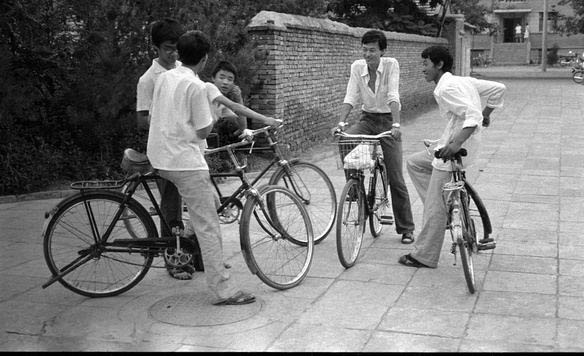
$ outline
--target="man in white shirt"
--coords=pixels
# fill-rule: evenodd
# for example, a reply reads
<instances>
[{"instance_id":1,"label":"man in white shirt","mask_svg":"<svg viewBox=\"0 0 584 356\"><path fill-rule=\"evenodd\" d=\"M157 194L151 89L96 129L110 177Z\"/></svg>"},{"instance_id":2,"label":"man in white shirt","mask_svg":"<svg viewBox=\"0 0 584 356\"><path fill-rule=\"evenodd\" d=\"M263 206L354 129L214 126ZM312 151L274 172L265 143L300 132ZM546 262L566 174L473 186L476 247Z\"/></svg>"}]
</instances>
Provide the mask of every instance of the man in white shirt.
<instances>
[{"instance_id":1,"label":"man in white shirt","mask_svg":"<svg viewBox=\"0 0 584 356\"><path fill-rule=\"evenodd\" d=\"M211 87L199 79L198 72L204 68L210 48L210 43L206 36L199 31L189 31L180 37L177 43L178 53L183 65L161 74L155 85L151 114L151 119L147 150L147 154L152 166L158 170L160 176L174 183L187 206L190 218L200 246L207 283L215 298L212 304L224 304L235 305L253 302L255 297L236 288L224 264L221 234L218 215L216 210L219 205L219 199L211 182L207 164L202 151L203 144L214 124L211 105L216 101L226 105L236 112L272 125L279 124L278 120L264 116L228 100L215 88L215 94L208 92Z\"/></svg>"},{"instance_id":2,"label":"man in white shirt","mask_svg":"<svg viewBox=\"0 0 584 356\"><path fill-rule=\"evenodd\" d=\"M396 232L402 235L402 243L408 244L414 241L413 232L415 228L408 191L403 176L402 149L400 126L400 114L401 106L399 92L399 62L394 58L383 56L387 47L387 40L383 32L375 29L364 33L361 40L364 59L356 60L351 66L350 77L341 111L341 117L338 128L342 129L352 109L360 102L362 112L360 121L347 129L346 132L352 134L378 134L382 132L391 130L393 137L381 139L381 143L392 202L392 206L395 222Z\"/></svg>"},{"instance_id":3,"label":"man in white shirt","mask_svg":"<svg viewBox=\"0 0 584 356\"><path fill-rule=\"evenodd\" d=\"M482 127L488 126L492 110L503 107L503 97L506 87L501 83L468 77L455 76L451 74L453 59L447 48L440 46L432 46L425 49L422 54L425 79L429 82L434 81L437 85L433 93L439 107L440 116L447 122L436 148L440 149L441 157L451 157L462 148L466 148L468 155L462 159L465 168L473 164L479 152ZM400 257L399 263L411 267L437 267L444 238L447 219L447 213L442 197L442 186L451 179L451 163L432 157L424 150L408 157L406 166L413 183L424 204L423 225L411 253ZM481 111L481 98L486 100L486 107Z\"/></svg>"}]
</instances>

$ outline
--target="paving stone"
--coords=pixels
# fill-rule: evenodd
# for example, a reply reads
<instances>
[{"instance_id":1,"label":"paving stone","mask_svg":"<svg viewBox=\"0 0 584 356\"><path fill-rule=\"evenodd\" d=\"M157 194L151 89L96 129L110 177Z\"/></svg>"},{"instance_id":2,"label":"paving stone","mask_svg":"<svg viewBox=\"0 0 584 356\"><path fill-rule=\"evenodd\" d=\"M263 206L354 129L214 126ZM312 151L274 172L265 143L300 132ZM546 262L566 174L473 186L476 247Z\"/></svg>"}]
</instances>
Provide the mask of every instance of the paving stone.
<instances>
[{"instance_id":1,"label":"paving stone","mask_svg":"<svg viewBox=\"0 0 584 356\"><path fill-rule=\"evenodd\" d=\"M554 294L556 293L556 281L557 277L553 275L546 275L526 273L489 271L486 276L483 288L485 290L498 291L521 292L531 293Z\"/></svg>"},{"instance_id":2,"label":"paving stone","mask_svg":"<svg viewBox=\"0 0 584 356\"><path fill-rule=\"evenodd\" d=\"M584 320L584 297L578 297L564 296L560 295L559 298L559 313L558 311L559 318L565 319L580 320Z\"/></svg>"},{"instance_id":3,"label":"paving stone","mask_svg":"<svg viewBox=\"0 0 584 356\"><path fill-rule=\"evenodd\" d=\"M312 325L297 322L293 324L279 335L270 347L265 351L274 352L289 352L293 350L296 352L361 352L369 338L371 332L366 330L358 330L351 328L345 328L336 326L320 325Z\"/></svg>"},{"instance_id":4,"label":"paving stone","mask_svg":"<svg viewBox=\"0 0 584 356\"><path fill-rule=\"evenodd\" d=\"M409 308L429 309L434 310L469 312L473 310L478 294L470 295L466 289L462 285L458 288L417 287L413 286L408 287L395 303L395 307L404 309Z\"/></svg>"},{"instance_id":5,"label":"paving stone","mask_svg":"<svg viewBox=\"0 0 584 356\"><path fill-rule=\"evenodd\" d=\"M380 332L374 332L370 340L362 351L365 352L414 352L456 352L458 348L459 339L443 337L403 333L399 332L392 332L382 331Z\"/></svg>"},{"instance_id":6,"label":"paving stone","mask_svg":"<svg viewBox=\"0 0 584 356\"><path fill-rule=\"evenodd\" d=\"M554 346L555 342L555 338L557 319L553 318L530 318L511 316L484 314L473 314L470 319L465 339L469 340L494 341L505 343L514 343L535 345Z\"/></svg>"},{"instance_id":7,"label":"paving stone","mask_svg":"<svg viewBox=\"0 0 584 356\"><path fill-rule=\"evenodd\" d=\"M559 346L562 351L584 352L584 338L582 338L584 327L584 321L580 321L560 319L559 322L558 327L560 331L558 333L558 342Z\"/></svg>"},{"instance_id":8,"label":"paving stone","mask_svg":"<svg viewBox=\"0 0 584 356\"><path fill-rule=\"evenodd\" d=\"M380 264L372 264L361 262L348 269L338 277L343 280L369 281L386 284L391 284L406 285L411 279L416 269L409 269L399 266Z\"/></svg>"},{"instance_id":9,"label":"paving stone","mask_svg":"<svg viewBox=\"0 0 584 356\"><path fill-rule=\"evenodd\" d=\"M465 331L465 327L470 317L469 313L454 311L430 310L424 309L406 308L392 307L384 317L379 326L378 329L382 330L429 335L447 337L458 338L463 336Z\"/></svg>"},{"instance_id":10,"label":"paving stone","mask_svg":"<svg viewBox=\"0 0 584 356\"><path fill-rule=\"evenodd\" d=\"M511 316L534 317L554 318L556 314L556 296L536 293L507 292L501 291L482 291L479 296L474 312L483 314L495 314Z\"/></svg>"},{"instance_id":11,"label":"paving stone","mask_svg":"<svg viewBox=\"0 0 584 356\"><path fill-rule=\"evenodd\" d=\"M520 272L555 275L557 272L557 267L558 261L554 258L535 257L527 256L515 256L511 255L495 254L492 259L490 266L490 270L497 271Z\"/></svg>"},{"instance_id":12,"label":"paving stone","mask_svg":"<svg viewBox=\"0 0 584 356\"><path fill-rule=\"evenodd\" d=\"M584 260L572 260L563 258L565 259L560 259L560 266L559 271L560 275L565 275L578 277L584 275Z\"/></svg>"},{"instance_id":13,"label":"paving stone","mask_svg":"<svg viewBox=\"0 0 584 356\"><path fill-rule=\"evenodd\" d=\"M561 197L560 202L560 220L563 221L580 222L584 222L584 197Z\"/></svg>"},{"instance_id":14,"label":"paving stone","mask_svg":"<svg viewBox=\"0 0 584 356\"><path fill-rule=\"evenodd\" d=\"M581 276L564 276L560 275L559 278L559 294L562 295L573 296L584 297L584 276L580 275Z\"/></svg>"},{"instance_id":15,"label":"paving stone","mask_svg":"<svg viewBox=\"0 0 584 356\"><path fill-rule=\"evenodd\" d=\"M479 353L492 353L496 352L500 353L507 352L521 353L530 352L552 352L556 351L556 347L549 345L544 345L524 344L509 342L502 342L499 340L488 341L476 340L463 340L459 350L460 352Z\"/></svg>"}]
</instances>

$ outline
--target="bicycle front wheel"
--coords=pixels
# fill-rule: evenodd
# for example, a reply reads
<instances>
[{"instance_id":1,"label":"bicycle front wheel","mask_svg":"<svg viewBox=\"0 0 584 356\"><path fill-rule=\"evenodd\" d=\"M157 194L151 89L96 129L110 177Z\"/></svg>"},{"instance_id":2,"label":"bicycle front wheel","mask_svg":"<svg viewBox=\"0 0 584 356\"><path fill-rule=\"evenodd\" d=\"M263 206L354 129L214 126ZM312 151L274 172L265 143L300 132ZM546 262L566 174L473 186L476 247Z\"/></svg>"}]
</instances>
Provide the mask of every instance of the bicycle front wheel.
<instances>
[{"instance_id":1,"label":"bicycle front wheel","mask_svg":"<svg viewBox=\"0 0 584 356\"><path fill-rule=\"evenodd\" d=\"M311 163L298 160L291 160L288 166L283 166L277 169L270 179L269 185L283 185L295 193L301 200L305 206L310 216L313 225L314 239L314 243L317 244L325 239L331 231L335 221L337 203L335 189L329 177L323 170Z\"/></svg>"},{"instance_id":2,"label":"bicycle front wheel","mask_svg":"<svg viewBox=\"0 0 584 356\"><path fill-rule=\"evenodd\" d=\"M359 255L365 229L365 197L359 181L355 179L350 179L346 184L340 196L340 202L337 214L336 236L337 240L337 251L340 262L346 268L352 267L355 263Z\"/></svg>"},{"instance_id":3,"label":"bicycle front wheel","mask_svg":"<svg viewBox=\"0 0 584 356\"><path fill-rule=\"evenodd\" d=\"M384 166L378 166L374 171L374 175L371 176L370 191L368 198L369 203L372 208L369 220L370 231L373 237L379 237L383 228L383 223L387 221L391 218L391 206L388 194L388 186L385 174L385 170Z\"/></svg>"},{"instance_id":4,"label":"bicycle front wheel","mask_svg":"<svg viewBox=\"0 0 584 356\"><path fill-rule=\"evenodd\" d=\"M143 279L152 264L153 256L125 251L121 248L109 249L101 238L111 225L112 230L107 243L120 239L158 237L155 224L144 208L133 199L129 201L120 219L114 222L114 216L119 209L124 197L121 193L97 191L80 193L63 201L52 215L46 224L43 233L43 247L45 260L53 276L72 270L58 280L62 285L75 293L89 297L107 297L120 294L130 289ZM135 234L129 234L128 223Z\"/></svg>"},{"instance_id":5,"label":"bicycle front wheel","mask_svg":"<svg viewBox=\"0 0 584 356\"><path fill-rule=\"evenodd\" d=\"M314 238L309 215L300 199L292 192L281 186L269 186L258 188L258 195L249 195L242 211L240 230L241 246L246 262L252 273L256 274L258 278L271 287L280 290L292 288L302 282L308 273L312 261L314 246Z\"/></svg>"},{"instance_id":6,"label":"bicycle front wheel","mask_svg":"<svg viewBox=\"0 0 584 356\"><path fill-rule=\"evenodd\" d=\"M492 227L489 215L481 199L478 194L474 189L469 183L465 181L465 188L467 192L469 197L468 204L468 216L471 221L472 219L472 226L474 229L476 239L480 239L476 242L484 241L484 239L488 239L490 234L492 233Z\"/></svg>"},{"instance_id":7,"label":"bicycle front wheel","mask_svg":"<svg viewBox=\"0 0 584 356\"><path fill-rule=\"evenodd\" d=\"M573 75L573 81L578 84L580 84L584 83L584 71L575 71Z\"/></svg>"},{"instance_id":8,"label":"bicycle front wheel","mask_svg":"<svg viewBox=\"0 0 584 356\"><path fill-rule=\"evenodd\" d=\"M472 257L472 248L469 243L462 238L458 237L456 242L459 250L463 269L466 282L468 289L471 294L475 292L475 284L474 267Z\"/></svg>"}]
</instances>

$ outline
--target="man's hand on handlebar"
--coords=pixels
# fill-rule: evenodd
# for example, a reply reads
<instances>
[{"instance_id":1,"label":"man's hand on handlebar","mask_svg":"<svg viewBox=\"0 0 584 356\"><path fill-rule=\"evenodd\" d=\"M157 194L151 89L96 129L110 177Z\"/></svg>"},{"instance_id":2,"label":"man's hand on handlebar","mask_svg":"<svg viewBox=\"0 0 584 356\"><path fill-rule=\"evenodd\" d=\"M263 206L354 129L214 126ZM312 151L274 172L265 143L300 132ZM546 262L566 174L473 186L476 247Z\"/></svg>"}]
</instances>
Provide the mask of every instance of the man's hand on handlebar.
<instances>
[{"instance_id":1,"label":"man's hand on handlebar","mask_svg":"<svg viewBox=\"0 0 584 356\"><path fill-rule=\"evenodd\" d=\"M336 126L331 129L331 133L334 137L336 133L343 132L344 130L348 124L346 122L342 122L342 121L338 123L337 126Z\"/></svg>"},{"instance_id":2,"label":"man's hand on handlebar","mask_svg":"<svg viewBox=\"0 0 584 356\"><path fill-rule=\"evenodd\" d=\"M251 140L253 137L253 131L249 129L244 129L240 135L237 137L243 140Z\"/></svg>"}]
</instances>

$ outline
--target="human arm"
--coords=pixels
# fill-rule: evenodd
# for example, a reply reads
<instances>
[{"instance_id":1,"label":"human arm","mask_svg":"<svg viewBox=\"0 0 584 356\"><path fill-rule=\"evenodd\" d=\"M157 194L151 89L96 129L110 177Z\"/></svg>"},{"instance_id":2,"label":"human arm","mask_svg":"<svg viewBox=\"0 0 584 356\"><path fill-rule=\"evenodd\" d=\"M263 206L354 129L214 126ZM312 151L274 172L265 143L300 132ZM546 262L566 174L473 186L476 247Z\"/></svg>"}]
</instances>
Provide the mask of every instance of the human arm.
<instances>
[{"instance_id":1,"label":"human arm","mask_svg":"<svg viewBox=\"0 0 584 356\"><path fill-rule=\"evenodd\" d=\"M441 151L441 157L447 158L452 156L456 153L461 149L462 145L473 133L477 127L476 126L472 127L465 127L459 131L452 137L451 141L441 148L440 153Z\"/></svg>"},{"instance_id":2,"label":"human arm","mask_svg":"<svg viewBox=\"0 0 584 356\"><path fill-rule=\"evenodd\" d=\"M148 130L150 123L150 108L152 103L152 99L154 90L154 81L150 79L145 75L140 78L137 85L136 104L136 112L137 128L144 130Z\"/></svg>"},{"instance_id":3,"label":"human arm","mask_svg":"<svg viewBox=\"0 0 584 356\"><path fill-rule=\"evenodd\" d=\"M225 97L234 102L243 105L243 99L241 90L238 85L233 85L233 86L229 92L225 94ZM241 131L247 129L247 120L246 116L242 115L237 115L237 122L238 126Z\"/></svg>"},{"instance_id":4,"label":"human arm","mask_svg":"<svg viewBox=\"0 0 584 356\"><path fill-rule=\"evenodd\" d=\"M214 104L218 103L223 105L230 109L234 112L239 115L243 115L250 118L254 120L258 120L266 125L273 126L277 126L281 124L281 120L275 119L274 118L265 116L250 109L241 104L233 102L227 98L223 95L218 95L213 101Z\"/></svg>"},{"instance_id":5,"label":"human arm","mask_svg":"<svg viewBox=\"0 0 584 356\"><path fill-rule=\"evenodd\" d=\"M490 124L490 115L495 108L499 108L503 107L504 100L503 97L507 87L503 84L498 82L473 78L473 84L477 89L481 98L486 98L486 105L482 112L483 118L483 126L487 128Z\"/></svg>"},{"instance_id":6,"label":"human arm","mask_svg":"<svg viewBox=\"0 0 584 356\"><path fill-rule=\"evenodd\" d=\"M390 63L392 64L388 73L389 77L387 81L388 85L387 92L387 98L392 115L393 122L392 127L392 136L398 139L401 137L401 105L399 93L399 79L400 75L399 62L393 58Z\"/></svg>"},{"instance_id":7,"label":"human arm","mask_svg":"<svg viewBox=\"0 0 584 356\"><path fill-rule=\"evenodd\" d=\"M149 128L150 121L149 112L148 110L144 110L142 111L137 111L136 114L137 125L138 129L143 130L148 130Z\"/></svg>"}]
</instances>

